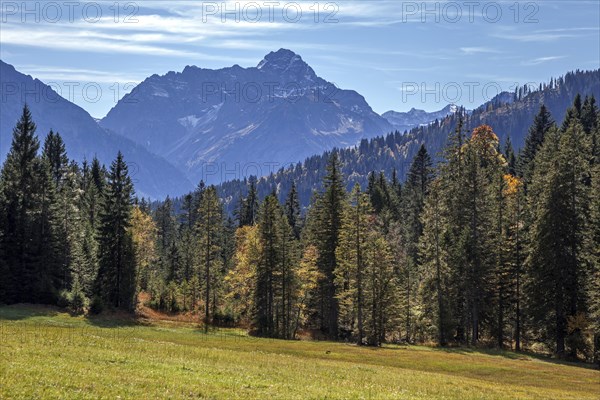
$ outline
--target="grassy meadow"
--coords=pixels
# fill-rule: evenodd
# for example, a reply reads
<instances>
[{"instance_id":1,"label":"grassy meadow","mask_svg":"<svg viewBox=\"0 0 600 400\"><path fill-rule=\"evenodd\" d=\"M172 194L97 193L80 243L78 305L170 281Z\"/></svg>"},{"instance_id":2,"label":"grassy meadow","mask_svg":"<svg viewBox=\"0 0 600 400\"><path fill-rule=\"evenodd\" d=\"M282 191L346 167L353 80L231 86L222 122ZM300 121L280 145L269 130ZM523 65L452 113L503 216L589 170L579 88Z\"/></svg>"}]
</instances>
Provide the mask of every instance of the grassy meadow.
<instances>
[{"instance_id":1,"label":"grassy meadow","mask_svg":"<svg viewBox=\"0 0 600 400\"><path fill-rule=\"evenodd\" d=\"M600 399L600 372L583 365L564 363L508 352L461 349L440 349L416 346L388 346L376 349L331 342L288 341L252 338L240 330L228 329L205 332L193 324L173 321L133 320L127 317L96 318L74 317L53 308L20 305L0 308L0 399L299 399Z\"/></svg>"}]
</instances>

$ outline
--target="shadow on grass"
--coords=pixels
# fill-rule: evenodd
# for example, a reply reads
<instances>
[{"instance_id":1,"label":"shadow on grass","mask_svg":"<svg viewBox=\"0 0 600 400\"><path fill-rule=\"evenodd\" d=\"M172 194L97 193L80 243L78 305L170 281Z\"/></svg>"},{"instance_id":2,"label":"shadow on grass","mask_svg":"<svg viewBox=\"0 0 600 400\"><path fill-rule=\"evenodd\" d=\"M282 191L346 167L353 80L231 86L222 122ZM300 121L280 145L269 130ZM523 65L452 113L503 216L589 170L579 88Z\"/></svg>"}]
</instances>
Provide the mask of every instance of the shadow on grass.
<instances>
[{"instance_id":1,"label":"shadow on grass","mask_svg":"<svg viewBox=\"0 0 600 400\"><path fill-rule=\"evenodd\" d=\"M120 328L127 327L146 326L146 324L137 320L134 315L128 316L120 315L112 315L109 313L107 314L102 314L98 315L86 316L85 319L89 324L96 327L107 328Z\"/></svg>"},{"instance_id":2,"label":"shadow on grass","mask_svg":"<svg viewBox=\"0 0 600 400\"><path fill-rule=\"evenodd\" d=\"M27 320L31 318L50 318L55 317L61 314L68 314L72 317L81 317L82 315L71 312L68 310L55 306L23 303L5 306L0 306L0 320L13 321ZM84 320L91 325L104 328L115 328L147 325L142 322L138 321L134 315L122 312L108 311L99 315L85 316Z\"/></svg>"},{"instance_id":3,"label":"shadow on grass","mask_svg":"<svg viewBox=\"0 0 600 400\"><path fill-rule=\"evenodd\" d=\"M24 304L4 305L0 307L0 320L12 320L10 321L24 320L36 317L53 317L57 315L61 312L60 308L55 306L32 304Z\"/></svg>"},{"instance_id":4,"label":"shadow on grass","mask_svg":"<svg viewBox=\"0 0 600 400\"><path fill-rule=\"evenodd\" d=\"M598 369L596 365L579 361L568 360L560 359L548 356L526 351L517 352L497 349L490 349L474 347L436 347L437 350L452 354L467 355L481 354L501 357L513 360L520 360L527 361L531 359L555 364L582 368L587 369Z\"/></svg>"}]
</instances>

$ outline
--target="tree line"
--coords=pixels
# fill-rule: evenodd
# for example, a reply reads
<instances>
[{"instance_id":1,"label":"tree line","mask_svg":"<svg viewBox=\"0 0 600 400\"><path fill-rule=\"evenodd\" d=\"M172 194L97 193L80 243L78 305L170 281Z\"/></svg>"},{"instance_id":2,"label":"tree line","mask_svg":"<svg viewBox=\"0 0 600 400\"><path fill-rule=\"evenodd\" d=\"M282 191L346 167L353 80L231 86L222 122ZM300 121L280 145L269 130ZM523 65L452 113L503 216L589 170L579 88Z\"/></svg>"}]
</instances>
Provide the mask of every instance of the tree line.
<instances>
[{"instance_id":1,"label":"tree line","mask_svg":"<svg viewBox=\"0 0 600 400\"><path fill-rule=\"evenodd\" d=\"M600 118L594 97L576 98L559 127L544 105L533 121L522 149L516 154L508 138L502 145L490 125L481 125L467 133L459 120L436 164L424 145L419 148L403 182L394 174L372 171L364 188L357 184L349 191L338 152L330 153L321 189L313 192L309 208L302 210L297 189L293 183L286 194L275 191L259 197L256 179L249 179L247 194L240 199L232 216L227 213L215 187L200 183L197 189L183 198L179 213L170 198L155 206L137 198L121 153L107 170L96 160L81 165L69 160L59 134L50 131L41 150L27 107L14 130L12 146L0 175L0 301L5 303L28 302L59 304L80 311L100 312L104 308L133 310L141 305L169 313L182 312L199 314L205 326L245 326L256 335L289 339L307 336L375 346L390 342L484 345L552 353L565 357L597 360L600 333Z\"/></svg>"}]
</instances>

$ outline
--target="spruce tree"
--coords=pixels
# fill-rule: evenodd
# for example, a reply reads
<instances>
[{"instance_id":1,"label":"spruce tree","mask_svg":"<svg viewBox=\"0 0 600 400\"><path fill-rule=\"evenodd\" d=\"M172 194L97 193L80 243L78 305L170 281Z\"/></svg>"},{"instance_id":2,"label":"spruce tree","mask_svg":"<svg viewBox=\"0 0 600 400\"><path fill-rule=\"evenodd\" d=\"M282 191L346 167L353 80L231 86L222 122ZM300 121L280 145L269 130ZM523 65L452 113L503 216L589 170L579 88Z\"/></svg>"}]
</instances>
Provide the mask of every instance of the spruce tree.
<instances>
[{"instance_id":1,"label":"spruce tree","mask_svg":"<svg viewBox=\"0 0 600 400\"><path fill-rule=\"evenodd\" d=\"M12 144L0 174L0 232L2 259L0 266L3 270L0 280L0 294L4 303L24 302L54 302L57 289L56 258L56 245L58 239L54 230L55 196L54 184L51 179L49 165L37 156L40 144L35 134L36 127L26 104L13 132Z\"/></svg>"},{"instance_id":2,"label":"spruce tree","mask_svg":"<svg viewBox=\"0 0 600 400\"><path fill-rule=\"evenodd\" d=\"M54 181L56 186L59 187L61 183L61 179L65 171L69 164L69 160L67 156L65 145L63 140L59 133L54 133L51 129L44 142L43 151L43 157L48 161Z\"/></svg>"},{"instance_id":3,"label":"spruce tree","mask_svg":"<svg viewBox=\"0 0 600 400\"><path fill-rule=\"evenodd\" d=\"M289 224L297 240L300 238L300 233L301 229L300 222L300 206L297 189L296 188L295 182L292 182L291 188L285 203L285 213Z\"/></svg>"},{"instance_id":4,"label":"spruce tree","mask_svg":"<svg viewBox=\"0 0 600 400\"><path fill-rule=\"evenodd\" d=\"M584 182L589 176L589 162L590 146L582 126L577 119L573 119L563 134L554 129L535 162L541 167L535 173L530 202L534 217L531 232L529 255L527 262L529 275L528 292L530 299L530 314L546 336L539 339L553 338L555 352L560 355L565 355L567 338L569 341L569 349L572 355L577 351L581 333L580 329L568 329L568 319L573 318L585 309L585 294L581 289L585 278L585 255L583 251L584 235L589 214L589 189Z\"/></svg>"},{"instance_id":5,"label":"spruce tree","mask_svg":"<svg viewBox=\"0 0 600 400\"><path fill-rule=\"evenodd\" d=\"M551 127L555 124L550 113L544 105L542 105L539 112L534 119L533 124L530 128L525 141L525 144L519 155L518 164L518 172L519 176L524 178L525 188L530 183L535 167L534 162L537 152L543 143L546 135Z\"/></svg>"},{"instance_id":6,"label":"spruce tree","mask_svg":"<svg viewBox=\"0 0 600 400\"><path fill-rule=\"evenodd\" d=\"M411 334L412 303L411 301L415 294L415 289L417 270L419 263L419 252L418 247L420 238L423 232L423 226L421 218L426 198L429 191L429 186L434 178L434 172L431 159L424 145L421 145L420 149L415 157L408 173L403 195L403 213L402 217L404 245L407 255L407 262L402 269L403 277L403 282L405 285L405 310L406 340L410 342Z\"/></svg>"},{"instance_id":7,"label":"spruce tree","mask_svg":"<svg viewBox=\"0 0 600 400\"><path fill-rule=\"evenodd\" d=\"M370 230L372 229L370 218L373 211L367 194L361 193L360 187L357 183L349 196L348 203L344 208L338 246L336 252L338 263L335 273L336 293L340 309L340 316L339 320L340 330L346 332L354 337L358 345L362 345L365 338L365 316L367 312L365 298L365 276L366 254Z\"/></svg>"},{"instance_id":8,"label":"spruce tree","mask_svg":"<svg viewBox=\"0 0 600 400\"><path fill-rule=\"evenodd\" d=\"M511 136L507 136L505 144L503 153L507 163L507 171L510 175L517 176L517 162L516 158L510 137Z\"/></svg>"},{"instance_id":9,"label":"spruce tree","mask_svg":"<svg viewBox=\"0 0 600 400\"><path fill-rule=\"evenodd\" d=\"M131 234L129 230L130 225L133 200L133 185L128 174L128 168L120 151L111 165L106 185L100 218L100 223L98 231L99 251L99 269L95 286L95 292L108 306L130 310L134 310L136 303L136 271L135 258Z\"/></svg>"},{"instance_id":10,"label":"spruce tree","mask_svg":"<svg viewBox=\"0 0 600 400\"><path fill-rule=\"evenodd\" d=\"M198 212L198 219L196 229L198 252L197 260L199 264L198 270L203 287L204 311L204 319L205 329L208 329L208 325L213 321L211 317L215 314L217 305L218 285L222 278L221 273L222 269L221 246L221 241L223 229L223 213L222 206L218 197L214 186L210 186L203 193Z\"/></svg>"},{"instance_id":11,"label":"spruce tree","mask_svg":"<svg viewBox=\"0 0 600 400\"><path fill-rule=\"evenodd\" d=\"M324 179L324 191L319 197L315 216L317 220L315 234L313 238L314 243L318 250L319 257L317 265L323 277L320 283L320 301L319 318L322 331L332 340L338 337L338 321L339 307L335 289L335 271L338 265L336 253L341 225L343 204L345 199L345 192L339 158L337 152L333 151L330 156L327 166L327 174Z\"/></svg>"},{"instance_id":12,"label":"spruce tree","mask_svg":"<svg viewBox=\"0 0 600 400\"><path fill-rule=\"evenodd\" d=\"M259 216L258 232L261 248L261 259L256 269L256 281L254 294L255 294L254 326L258 335L271 337L276 336L275 313L275 300L277 287L276 282L276 277L278 266L282 262L278 243L283 240L277 227L278 222L279 204L275 195L270 195L265 198L260 209Z\"/></svg>"},{"instance_id":13,"label":"spruce tree","mask_svg":"<svg viewBox=\"0 0 600 400\"><path fill-rule=\"evenodd\" d=\"M419 289L421 300L425 313L430 316L431 326L435 326L436 331L436 338L439 345L445 346L449 340L450 320L448 307L450 302L447 295L448 289L449 275L447 269L448 256L443 238L444 234L448 229L447 215L442 197L442 183L439 179L432 182L430 195L426 201L422 216L424 229L420 242L420 262L422 278L422 283Z\"/></svg>"},{"instance_id":14,"label":"spruce tree","mask_svg":"<svg viewBox=\"0 0 600 400\"><path fill-rule=\"evenodd\" d=\"M241 201L239 215L239 226L243 226L254 225L257 219L259 204L257 189L256 185L257 181L256 177L252 176L249 179L249 185L248 194L246 198Z\"/></svg>"}]
</instances>

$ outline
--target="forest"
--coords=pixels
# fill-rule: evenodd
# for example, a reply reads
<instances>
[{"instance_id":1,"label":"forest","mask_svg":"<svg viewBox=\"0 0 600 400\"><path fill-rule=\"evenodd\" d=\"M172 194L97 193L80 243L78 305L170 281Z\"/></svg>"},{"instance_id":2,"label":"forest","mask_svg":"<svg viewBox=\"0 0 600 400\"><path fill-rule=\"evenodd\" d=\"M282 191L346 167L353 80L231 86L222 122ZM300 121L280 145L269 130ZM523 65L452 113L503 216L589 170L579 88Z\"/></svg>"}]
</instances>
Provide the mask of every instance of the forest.
<instances>
[{"instance_id":1,"label":"forest","mask_svg":"<svg viewBox=\"0 0 600 400\"><path fill-rule=\"evenodd\" d=\"M97 314L112 310L134 311L141 304L165 313L190 313L199 315L205 330L213 326L243 327L256 336L286 339L312 338L342 341L368 346L380 346L384 343L422 343L443 346L469 345L512 349L598 363L600 352L600 116L594 97L577 96L560 122L543 105L532 122L520 151L514 150L509 137L484 124L467 129L460 116L441 154L432 154L422 143L402 179L394 172L389 178L381 171L370 171L365 187L357 183L350 189L338 151L330 152L320 190L313 191L309 207L302 207L295 183L287 191L258 195L256 178L248 180L244 195L230 214L217 187L199 184L197 190L185 196L176 211L171 198L157 204L136 197L126 161L120 152L109 167L95 159L78 164L70 159L59 132L49 132L41 145L36 135L36 126L26 105L14 130L11 147L0 174L0 304L34 303L59 305L77 313Z\"/></svg>"}]
</instances>

